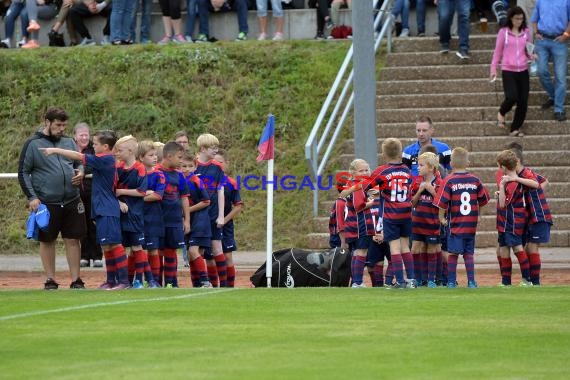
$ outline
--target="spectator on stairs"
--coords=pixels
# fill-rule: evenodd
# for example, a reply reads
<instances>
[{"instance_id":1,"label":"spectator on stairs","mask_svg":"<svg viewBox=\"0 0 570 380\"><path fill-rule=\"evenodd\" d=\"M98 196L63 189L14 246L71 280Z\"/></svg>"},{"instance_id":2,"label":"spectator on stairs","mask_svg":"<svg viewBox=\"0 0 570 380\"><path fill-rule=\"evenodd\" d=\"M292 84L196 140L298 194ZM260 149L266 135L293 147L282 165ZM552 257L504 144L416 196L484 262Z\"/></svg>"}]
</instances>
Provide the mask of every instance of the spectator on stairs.
<instances>
[{"instance_id":1,"label":"spectator on stairs","mask_svg":"<svg viewBox=\"0 0 570 380\"><path fill-rule=\"evenodd\" d=\"M284 39L283 27L284 27L283 11L281 1L279 0L271 0L272 10L272 15L275 20L275 31L273 39L275 41L280 41ZM257 10L259 25L260 33L257 40L263 40L267 39L267 26L268 22L267 17L268 0L256 0Z\"/></svg>"},{"instance_id":2,"label":"spectator on stairs","mask_svg":"<svg viewBox=\"0 0 570 380\"><path fill-rule=\"evenodd\" d=\"M22 40L18 44L19 46L26 44L28 36L27 27L28 22L25 17L25 4L24 0L13 0L10 5L4 17L5 37L4 39L0 41L0 48L11 48L14 32L16 19L20 16L21 30L21 34Z\"/></svg>"},{"instance_id":3,"label":"spectator on stairs","mask_svg":"<svg viewBox=\"0 0 570 380\"><path fill-rule=\"evenodd\" d=\"M516 103L516 109L510 131L511 136L523 137L524 135L521 129L527 114L529 90L530 86L529 82L528 61L536 59L533 53L527 48L527 44L532 44L532 37L531 32L527 26L526 19L523 9L517 6L509 10L507 16L507 25L499 30L490 69L490 78L493 83L497 77L497 65L501 65L503 87L505 96L497 116L497 126L506 129L505 116Z\"/></svg>"},{"instance_id":4,"label":"spectator on stairs","mask_svg":"<svg viewBox=\"0 0 570 380\"><path fill-rule=\"evenodd\" d=\"M457 13L459 41L459 49L455 54L462 60L469 59L469 48L470 14L471 0L435 0L437 7L439 22L439 31L440 53L445 54L449 53L451 36L451 26L454 14Z\"/></svg>"},{"instance_id":5,"label":"spectator on stairs","mask_svg":"<svg viewBox=\"0 0 570 380\"><path fill-rule=\"evenodd\" d=\"M53 0L32 0L30 1L26 1L26 16L22 15L22 20L25 16L29 21L27 30L30 34L30 38L26 44L22 45L22 48L36 48L40 47L38 40L40 26L37 19L49 20L55 17L58 12L58 8L56 4Z\"/></svg>"}]
</instances>

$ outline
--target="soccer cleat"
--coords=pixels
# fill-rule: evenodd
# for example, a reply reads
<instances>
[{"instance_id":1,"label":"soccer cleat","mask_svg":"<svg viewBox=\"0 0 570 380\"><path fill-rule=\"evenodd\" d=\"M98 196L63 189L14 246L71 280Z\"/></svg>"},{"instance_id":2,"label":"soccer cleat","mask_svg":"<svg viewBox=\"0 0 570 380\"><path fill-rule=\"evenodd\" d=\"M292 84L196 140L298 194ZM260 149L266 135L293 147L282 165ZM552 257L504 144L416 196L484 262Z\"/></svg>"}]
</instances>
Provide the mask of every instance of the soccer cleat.
<instances>
[{"instance_id":1,"label":"soccer cleat","mask_svg":"<svg viewBox=\"0 0 570 380\"><path fill-rule=\"evenodd\" d=\"M145 286L141 283L142 282L138 280L134 280L132 286L133 289L143 289L144 287Z\"/></svg>"},{"instance_id":2,"label":"soccer cleat","mask_svg":"<svg viewBox=\"0 0 570 380\"><path fill-rule=\"evenodd\" d=\"M173 287L173 284L171 283L167 283L165 287L165 288L170 289L174 288Z\"/></svg>"},{"instance_id":3,"label":"soccer cleat","mask_svg":"<svg viewBox=\"0 0 570 380\"><path fill-rule=\"evenodd\" d=\"M103 290L109 290L115 286L116 285L115 283L105 282L99 286L98 289Z\"/></svg>"},{"instance_id":4,"label":"soccer cleat","mask_svg":"<svg viewBox=\"0 0 570 380\"><path fill-rule=\"evenodd\" d=\"M131 288L131 286L130 284L126 284L120 283L115 285L111 288L107 290L114 290L112 291L118 290L122 290Z\"/></svg>"},{"instance_id":5,"label":"soccer cleat","mask_svg":"<svg viewBox=\"0 0 570 380\"><path fill-rule=\"evenodd\" d=\"M102 260L94 260L93 263L93 267L95 268L99 268L103 267L103 263Z\"/></svg>"},{"instance_id":6,"label":"soccer cleat","mask_svg":"<svg viewBox=\"0 0 570 380\"><path fill-rule=\"evenodd\" d=\"M427 286L429 288L437 288L437 285L435 281L428 281Z\"/></svg>"},{"instance_id":7,"label":"soccer cleat","mask_svg":"<svg viewBox=\"0 0 570 380\"><path fill-rule=\"evenodd\" d=\"M468 281L468 283L467 287L470 288L477 288L478 286L476 282L474 281Z\"/></svg>"},{"instance_id":8,"label":"soccer cleat","mask_svg":"<svg viewBox=\"0 0 570 380\"><path fill-rule=\"evenodd\" d=\"M90 265L90 264L89 260L81 259L80 262L80 267L89 267Z\"/></svg>"},{"instance_id":9,"label":"soccer cleat","mask_svg":"<svg viewBox=\"0 0 570 380\"><path fill-rule=\"evenodd\" d=\"M41 27L40 26L35 20L31 20L26 30L30 33L39 31Z\"/></svg>"},{"instance_id":10,"label":"soccer cleat","mask_svg":"<svg viewBox=\"0 0 570 380\"><path fill-rule=\"evenodd\" d=\"M519 285L519 287L532 287L533 285L533 283L525 279L522 279Z\"/></svg>"},{"instance_id":11,"label":"soccer cleat","mask_svg":"<svg viewBox=\"0 0 570 380\"><path fill-rule=\"evenodd\" d=\"M239 32L239 33L236 39L234 40L237 41L246 41L247 39L247 33L243 32Z\"/></svg>"},{"instance_id":12,"label":"soccer cleat","mask_svg":"<svg viewBox=\"0 0 570 380\"><path fill-rule=\"evenodd\" d=\"M447 284L447 288L449 288L454 289L452 288L457 288L457 284L454 282L448 282Z\"/></svg>"},{"instance_id":13,"label":"soccer cleat","mask_svg":"<svg viewBox=\"0 0 570 380\"><path fill-rule=\"evenodd\" d=\"M354 288L366 288L366 285L363 283L353 283L351 287Z\"/></svg>"},{"instance_id":14,"label":"soccer cleat","mask_svg":"<svg viewBox=\"0 0 570 380\"><path fill-rule=\"evenodd\" d=\"M394 284L390 287L387 289L406 289L407 287L406 283L396 283Z\"/></svg>"},{"instance_id":15,"label":"soccer cleat","mask_svg":"<svg viewBox=\"0 0 570 380\"><path fill-rule=\"evenodd\" d=\"M85 289L85 285L81 278L78 278L70 284L70 289Z\"/></svg>"},{"instance_id":16,"label":"soccer cleat","mask_svg":"<svg viewBox=\"0 0 570 380\"><path fill-rule=\"evenodd\" d=\"M204 281L206 282L202 282L200 287L203 288L213 288L212 284L208 281Z\"/></svg>"},{"instance_id":17,"label":"soccer cleat","mask_svg":"<svg viewBox=\"0 0 570 380\"><path fill-rule=\"evenodd\" d=\"M148 282L148 288L153 289L157 288L161 288L161 286L154 280L152 280Z\"/></svg>"},{"instance_id":18,"label":"soccer cleat","mask_svg":"<svg viewBox=\"0 0 570 380\"><path fill-rule=\"evenodd\" d=\"M505 284L501 283L497 286L500 288L510 288L513 286L510 284Z\"/></svg>"},{"instance_id":19,"label":"soccer cleat","mask_svg":"<svg viewBox=\"0 0 570 380\"><path fill-rule=\"evenodd\" d=\"M44 290L57 290L59 285L59 284L52 279L53 278L48 278L44 284Z\"/></svg>"},{"instance_id":20,"label":"soccer cleat","mask_svg":"<svg viewBox=\"0 0 570 380\"><path fill-rule=\"evenodd\" d=\"M411 289L414 289L418 287L418 284L416 280L414 279L409 279L407 280L406 281L406 286Z\"/></svg>"}]
</instances>

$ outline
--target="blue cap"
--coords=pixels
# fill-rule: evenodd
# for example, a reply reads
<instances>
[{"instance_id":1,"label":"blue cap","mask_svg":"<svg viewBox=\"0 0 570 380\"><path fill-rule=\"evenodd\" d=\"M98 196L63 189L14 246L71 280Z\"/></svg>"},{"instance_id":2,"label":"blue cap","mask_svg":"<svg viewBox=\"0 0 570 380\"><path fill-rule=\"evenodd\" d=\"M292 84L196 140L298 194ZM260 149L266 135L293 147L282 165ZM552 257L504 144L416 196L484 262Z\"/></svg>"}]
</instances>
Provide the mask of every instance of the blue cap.
<instances>
[{"instance_id":1,"label":"blue cap","mask_svg":"<svg viewBox=\"0 0 570 380\"><path fill-rule=\"evenodd\" d=\"M47 229L49 225L50 215L49 211L46 206L47 205L42 204L41 203L36 211L35 220L37 225L41 230L45 230Z\"/></svg>"},{"instance_id":2,"label":"blue cap","mask_svg":"<svg viewBox=\"0 0 570 380\"><path fill-rule=\"evenodd\" d=\"M27 239L31 239L38 240L39 230L39 229L36 223L36 216L35 212L32 211L27 219L26 226L27 231L26 234Z\"/></svg>"}]
</instances>

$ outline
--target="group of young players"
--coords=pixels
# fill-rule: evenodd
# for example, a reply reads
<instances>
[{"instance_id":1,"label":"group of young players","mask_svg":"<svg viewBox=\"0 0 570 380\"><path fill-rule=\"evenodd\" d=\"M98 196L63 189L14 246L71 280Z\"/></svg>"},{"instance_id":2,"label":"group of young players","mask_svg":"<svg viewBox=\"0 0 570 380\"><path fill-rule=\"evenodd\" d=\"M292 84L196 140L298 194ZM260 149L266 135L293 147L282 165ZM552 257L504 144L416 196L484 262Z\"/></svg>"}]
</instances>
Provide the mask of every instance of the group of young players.
<instances>
[{"instance_id":1,"label":"group of young players","mask_svg":"<svg viewBox=\"0 0 570 380\"><path fill-rule=\"evenodd\" d=\"M131 135L118 138L112 130L97 131L93 136L94 155L56 148L41 149L45 155L58 154L73 160L79 160L93 168L91 216L96 224L97 241L101 244L104 254L107 280L98 288L109 290L132 288L179 287L177 274L178 262L177 250L188 248L189 266L193 287L233 287L236 273L231 254L237 249L233 233L233 218L241 212L242 202L235 181L226 175L227 154L219 148L219 140L211 134L202 134L197 138L198 153L195 155L173 140L164 144L146 140L139 142Z\"/></svg>"},{"instance_id":2,"label":"group of young players","mask_svg":"<svg viewBox=\"0 0 570 380\"><path fill-rule=\"evenodd\" d=\"M329 223L331 247L347 247L352 253L351 271L353 288L364 287L364 268L368 268L371 282L374 287L400 288L424 286L434 289L438 286L457 287L456 272L459 254L463 256L467 277L467 287L476 288L474 257L476 230L481 208L489 202L490 194L479 178L468 172L469 152L460 146L452 150L449 174L440 164L437 149L432 145L424 145L418 155L418 177L412 176L410 168L402 162L402 143L397 139L387 137L382 144L382 157L385 163L371 172L366 160L356 159L349 166L350 177L338 183L339 196L331 207ZM540 262L539 245L549 241L552 219L544 190L548 182L544 177L523 166L522 147L514 142L497 155L497 219L498 241L497 255L501 276L501 286L511 286L512 265L510 250L514 252L521 269L521 286L540 285ZM384 275L384 260L389 262Z\"/></svg>"}]
</instances>

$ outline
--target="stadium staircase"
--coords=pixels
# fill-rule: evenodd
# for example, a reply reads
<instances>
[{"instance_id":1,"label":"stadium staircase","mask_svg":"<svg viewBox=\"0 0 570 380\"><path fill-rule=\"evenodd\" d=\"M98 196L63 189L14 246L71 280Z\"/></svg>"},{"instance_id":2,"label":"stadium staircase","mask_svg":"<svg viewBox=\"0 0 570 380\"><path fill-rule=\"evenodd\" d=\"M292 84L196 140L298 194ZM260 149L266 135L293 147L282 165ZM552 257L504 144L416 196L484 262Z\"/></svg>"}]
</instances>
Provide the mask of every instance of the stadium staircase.
<instances>
[{"instance_id":1,"label":"stadium staircase","mask_svg":"<svg viewBox=\"0 0 570 380\"><path fill-rule=\"evenodd\" d=\"M540 105L547 99L537 78L531 78L531 90L527 117L523 129L525 137L510 137L494 123L503 94L500 78L493 84L489 82L489 65L494 47L497 25L490 24L488 34L481 34L477 23L472 23L470 36L471 60L463 62L454 54L457 49L457 38L453 37L450 54L444 55L439 53L438 37L394 38L392 52L388 54L377 85L377 132L379 148L384 137L398 137L405 146L415 141L414 123L420 115L428 115L433 119L435 127L435 137L453 147L463 146L470 151L470 170L481 178L491 193L495 191L494 175L496 170L495 157L511 141L518 141L524 148L525 164L537 172L547 177L550 183L546 192L553 215L554 225L551 234L551 247L569 247L570 242L570 122L553 121L553 110L541 110ZM319 216L314 221L313 232L308 235L308 246L312 248L328 248L328 211L337 191L332 189L319 203ZM496 201L494 199L483 209L479 224L476 243L479 248L495 246L497 239L495 224ZM342 147L338 167L347 168L354 155L354 140L346 140ZM507 115L507 121L512 119L512 112Z\"/></svg>"}]
</instances>

